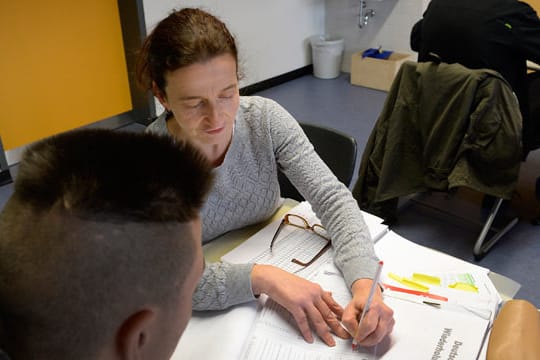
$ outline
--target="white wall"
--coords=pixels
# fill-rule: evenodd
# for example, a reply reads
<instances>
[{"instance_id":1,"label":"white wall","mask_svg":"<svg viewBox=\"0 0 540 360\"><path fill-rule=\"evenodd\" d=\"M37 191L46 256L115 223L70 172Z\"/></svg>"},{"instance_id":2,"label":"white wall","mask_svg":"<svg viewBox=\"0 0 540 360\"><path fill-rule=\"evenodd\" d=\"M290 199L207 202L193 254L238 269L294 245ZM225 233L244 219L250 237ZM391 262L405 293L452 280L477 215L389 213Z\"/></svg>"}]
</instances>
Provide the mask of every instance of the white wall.
<instances>
[{"instance_id":1,"label":"white wall","mask_svg":"<svg viewBox=\"0 0 540 360\"><path fill-rule=\"evenodd\" d=\"M241 87L265 80L311 64L311 50L309 46L308 39L311 35L323 33L325 26L325 0L274 0L270 1L250 0L188 0L184 1L164 0L143 0L147 31L151 30L157 22L168 15L173 8L192 7L201 7L222 19L236 38L240 56L241 66L244 76L241 82Z\"/></svg>"},{"instance_id":2,"label":"white wall","mask_svg":"<svg viewBox=\"0 0 540 360\"><path fill-rule=\"evenodd\" d=\"M358 19L360 0L326 0L326 34L340 36L345 39L345 47L342 70L350 73L351 54L372 47L381 47L385 49L409 53L413 53L409 44L410 31L415 22L421 18L429 0L366 0L368 9L375 9L375 15L364 28L358 28Z\"/></svg>"},{"instance_id":3,"label":"white wall","mask_svg":"<svg viewBox=\"0 0 540 360\"><path fill-rule=\"evenodd\" d=\"M250 85L311 64L311 51L308 40L311 35L325 33L334 36L339 36L345 38L345 49L342 67L343 71L350 72L350 59L352 54L367 48L381 46L385 49L410 53L409 39L410 31L415 22L420 18L430 0L367 0L367 8L375 10L375 16L369 20L368 25L360 29L358 25L358 17L360 0L274 0L270 1L250 0L187 0L183 1L171 0L143 0L146 22L148 31L174 8L179 8L188 6L201 7L220 17L227 25L237 40L244 77L241 82L241 86Z\"/></svg>"}]
</instances>

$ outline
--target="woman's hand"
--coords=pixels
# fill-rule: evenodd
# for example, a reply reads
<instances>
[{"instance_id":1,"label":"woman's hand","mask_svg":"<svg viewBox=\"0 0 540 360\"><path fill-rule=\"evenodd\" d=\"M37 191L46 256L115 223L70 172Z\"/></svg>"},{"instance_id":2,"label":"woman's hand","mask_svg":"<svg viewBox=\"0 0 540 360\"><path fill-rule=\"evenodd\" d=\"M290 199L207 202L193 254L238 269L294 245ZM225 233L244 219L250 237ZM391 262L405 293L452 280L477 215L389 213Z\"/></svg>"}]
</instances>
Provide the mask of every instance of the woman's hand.
<instances>
[{"instance_id":1,"label":"woman's hand","mask_svg":"<svg viewBox=\"0 0 540 360\"><path fill-rule=\"evenodd\" d=\"M355 338L359 345L364 346L373 346L381 342L392 330L395 322L393 316L393 310L384 304L380 287L377 287L369 308L363 320L360 329L358 323L363 309L366 303L372 283L372 279L359 279L354 282L351 289L353 297L349 304L345 307L342 318L343 325L353 334L355 334Z\"/></svg>"},{"instance_id":2,"label":"woman's hand","mask_svg":"<svg viewBox=\"0 0 540 360\"><path fill-rule=\"evenodd\" d=\"M333 298L330 292L325 291L317 284L270 265L254 265L252 272L252 287L254 294L258 295L264 293L289 311L294 318L306 342L313 343L311 327L328 346L335 346L335 341L331 332L342 338L349 338L348 334L339 323L343 313L343 309Z\"/></svg>"}]
</instances>

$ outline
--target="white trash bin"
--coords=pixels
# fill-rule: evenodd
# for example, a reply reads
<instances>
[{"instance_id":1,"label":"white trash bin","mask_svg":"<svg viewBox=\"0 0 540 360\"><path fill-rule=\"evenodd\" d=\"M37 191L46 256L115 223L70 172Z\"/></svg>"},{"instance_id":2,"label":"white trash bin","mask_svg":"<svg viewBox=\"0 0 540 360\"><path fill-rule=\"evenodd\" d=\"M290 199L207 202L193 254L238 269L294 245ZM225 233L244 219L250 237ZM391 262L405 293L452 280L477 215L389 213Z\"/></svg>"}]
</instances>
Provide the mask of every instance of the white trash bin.
<instances>
[{"instance_id":1,"label":"white trash bin","mask_svg":"<svg viewBox=\"0 0 540 360\"><path fill-rule=\"evenodd\" d=\"M315 77L323 79L330 79L338 77L340 74L342 58L342 54L344 49L344 40L341 38L334 38L322 35L318 35L310 37L310 42L312 49L312 54L314 74Z\"/></svg>"}]
</instances>

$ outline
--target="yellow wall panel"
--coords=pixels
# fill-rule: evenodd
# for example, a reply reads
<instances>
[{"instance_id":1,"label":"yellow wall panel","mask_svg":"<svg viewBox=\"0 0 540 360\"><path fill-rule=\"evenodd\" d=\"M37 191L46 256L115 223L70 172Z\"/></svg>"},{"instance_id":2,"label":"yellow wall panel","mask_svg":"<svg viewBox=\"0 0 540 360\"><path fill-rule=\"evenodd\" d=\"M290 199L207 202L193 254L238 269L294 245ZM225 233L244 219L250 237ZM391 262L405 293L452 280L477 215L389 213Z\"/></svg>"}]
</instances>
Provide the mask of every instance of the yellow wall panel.
<instances>
[{"instance_id":1,"label":"yellow wall panel","mask_svg":"<svg viewBox=\"0 0 540 360\"><path fill-rule=\"evenodd\" d=\"M79 127L128 111L132 109L117 0L76 1L70 0L25 0L7 1L1 0L0 8L0 133L6 149L12 149L54 134Z\"/></svg>"},{"instance_id":2,"label":"yellow wall panel","mask_svg":"<svg viewBox=\"0 0 540 360\"><path fill-rule=\"evenodd\" d=\"M540 0L525 0L526 4L527 3L533 7L537 13L540 13Z\"/></svg>"}]
</instances>

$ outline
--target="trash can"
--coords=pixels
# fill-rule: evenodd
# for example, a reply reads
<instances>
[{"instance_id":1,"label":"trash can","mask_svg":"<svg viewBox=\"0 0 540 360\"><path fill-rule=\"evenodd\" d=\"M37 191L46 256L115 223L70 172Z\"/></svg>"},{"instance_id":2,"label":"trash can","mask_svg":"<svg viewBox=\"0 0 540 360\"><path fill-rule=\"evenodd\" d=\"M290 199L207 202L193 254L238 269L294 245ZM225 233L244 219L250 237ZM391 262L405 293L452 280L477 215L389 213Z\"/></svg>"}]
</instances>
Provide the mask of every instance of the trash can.
<instances>
[{"instance_id":1,"label":"trash can","mask_svg":"<svg viewBox=\"0 0 540 360\"><path fill-rule=\"evenodd\" d=\"M323 35L311 36L310 41L312 49L312 54L314 74L315 77L323 79L330 79L338 77L341 69L342 55L344 47L344 42L343 38L335 38Z\"/></svg>"}]
</instances>

